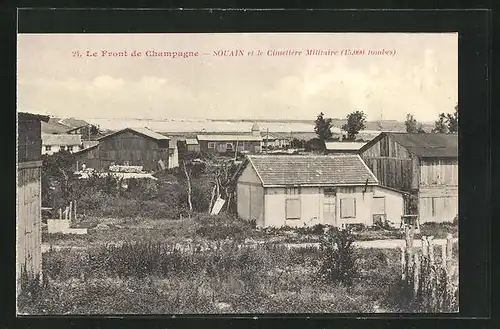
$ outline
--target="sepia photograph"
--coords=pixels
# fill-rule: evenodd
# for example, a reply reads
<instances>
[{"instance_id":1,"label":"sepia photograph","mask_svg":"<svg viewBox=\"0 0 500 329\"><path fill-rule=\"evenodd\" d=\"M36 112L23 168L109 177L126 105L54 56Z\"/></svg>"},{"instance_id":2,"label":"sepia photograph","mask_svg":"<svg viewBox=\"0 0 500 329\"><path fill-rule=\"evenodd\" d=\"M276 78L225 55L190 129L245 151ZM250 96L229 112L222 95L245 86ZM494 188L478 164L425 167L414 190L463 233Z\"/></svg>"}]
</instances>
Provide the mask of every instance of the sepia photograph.
<instances>
[{"instance_id":1,"label":"sepia photograph","mask_svg":"<svg viewBox=\"0 0 500 329\"><path fill-rule=\"evenodd\" d=\"M455 313L459 312L458 183L458 33L330 33L142 33L17 34L17 118L16 303L18 315L115 315L230 314Z\"/></svg>"}]
</instances>

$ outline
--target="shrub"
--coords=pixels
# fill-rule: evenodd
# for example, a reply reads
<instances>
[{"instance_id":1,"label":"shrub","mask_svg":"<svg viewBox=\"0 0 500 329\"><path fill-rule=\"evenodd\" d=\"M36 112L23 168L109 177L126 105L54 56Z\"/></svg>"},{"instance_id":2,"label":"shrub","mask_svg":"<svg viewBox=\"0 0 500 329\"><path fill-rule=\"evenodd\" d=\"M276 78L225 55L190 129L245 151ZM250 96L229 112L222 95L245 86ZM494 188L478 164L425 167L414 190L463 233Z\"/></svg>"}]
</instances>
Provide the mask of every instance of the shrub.
<instances>
[{"instance_id":1,"label":"shrub","mask_svg":"<svg viewBox=\"0 0 500 329\"><path fill-rule=\"evenodd\" d=\"M130 198L138 200L152 200L156 198L158 194L159 189L159 185L156 181L149 179L129 179L127 186L126 195Z\"/></svg>"},{"instance_id":2,"label":"shrub","mask_svg":"<svg viewBox=\"0 0 500 329\"><path fill-rule=\"evenodd\" d=\"M212 240L219 240L228 239L242 240L246 238L251 237L254 235L251 222L242 220L230 214L222 213L222 214L214 216L206 214L198 214L193 218L198 222L198 227L196 230L196 234L202 237Z\"/></svg>"},{"instance_id":3,"label":"shrub","mask_svg":"<svg viewBox=\"0 0 500 329\"><path fill-rule=\"evenodd\" d=\"M339 282L348 285L352 285L353 281L359 274L359 270L356 263L356 257L353 244L354 238L349 230L330 229L325 238L321 241L320 248L322 255L322 262L319 271L321 278L327 282Z\"/></svg>"}]
</instances>

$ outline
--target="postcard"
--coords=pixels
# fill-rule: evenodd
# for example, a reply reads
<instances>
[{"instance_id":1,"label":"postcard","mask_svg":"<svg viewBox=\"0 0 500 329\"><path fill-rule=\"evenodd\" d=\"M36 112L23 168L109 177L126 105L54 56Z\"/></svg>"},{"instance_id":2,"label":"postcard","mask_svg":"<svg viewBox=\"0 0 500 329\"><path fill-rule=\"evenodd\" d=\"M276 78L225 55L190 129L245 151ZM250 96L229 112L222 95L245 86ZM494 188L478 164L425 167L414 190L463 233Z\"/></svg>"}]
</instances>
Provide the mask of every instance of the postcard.
<instances>
[{"instance_id":1,"label":"postcard","mask_svg":"<svg viewBox=\"0 0 500 329\"><path fill-rule=\"evenodd\" d=\"M17 73L18 132L17 223L17 309L19 315L232 314L454 313L459 311L458 221L458 33L269 33L37 34L19 33Z\"/></svg>"}]
</instances>

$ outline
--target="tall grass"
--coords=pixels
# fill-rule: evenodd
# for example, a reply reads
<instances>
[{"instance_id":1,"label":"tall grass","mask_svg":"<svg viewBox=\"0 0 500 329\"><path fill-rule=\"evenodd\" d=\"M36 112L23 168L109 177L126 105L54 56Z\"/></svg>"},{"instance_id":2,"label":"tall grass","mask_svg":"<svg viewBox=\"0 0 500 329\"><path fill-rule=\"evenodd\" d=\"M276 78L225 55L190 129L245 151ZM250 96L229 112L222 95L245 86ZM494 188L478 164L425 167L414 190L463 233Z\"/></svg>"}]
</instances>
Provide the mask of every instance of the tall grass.
<instances>
[{"instance_id":1,"label":"tall grass","mask_svg":"<svg viewBox=\"0 0 500 329\"><path fill-rule=\"evenodd\" d=\"M314 247L289 249L285 247L272 244L265 244L252 247L239 247L237 241L227 241L214 248L203 251L181 251L173 244L144 242L102 246L82 251L78 250L49 251L43 255L45 277L51 283L43 288L43 298L35 300L25 299L23 310L34 314L109 314L132 313L152 314L157 313L268 313L300 313L373 312L373 305L377 303L387 308L393 306L386 300L389 295L392 281L398 274L398 263L395 268L388 259L397 260L397 255L383 251L356 250L356 258L361 271L351 287L320 281L317 274L324 257L322 251ZM221 310L221 302L229 306Z\"/></svg>"}]
</instances>

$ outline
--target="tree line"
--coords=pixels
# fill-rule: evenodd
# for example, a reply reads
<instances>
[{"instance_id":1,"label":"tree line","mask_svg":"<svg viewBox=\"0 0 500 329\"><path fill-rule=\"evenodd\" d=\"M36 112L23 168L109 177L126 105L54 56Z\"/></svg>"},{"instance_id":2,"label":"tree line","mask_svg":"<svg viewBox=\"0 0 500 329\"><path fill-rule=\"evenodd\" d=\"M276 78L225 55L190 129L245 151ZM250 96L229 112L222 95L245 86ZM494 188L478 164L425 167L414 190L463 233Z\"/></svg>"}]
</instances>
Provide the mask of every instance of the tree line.
<instances>
[{"instance_id":1,"label":"tree line","mask_svg":"<svg viewBox=\"0 0 500 329\"><path fill-rule=\"evenodd\" d=\"M357 136L366 126L366 116L364 112L359 110L348 114L346 118L346 123L340 128L346 132L345 140L350 141L355 141ZM450 113L440 113L437 120L434 123L434 127L431 131L431 133L458 133L458 103L454 108L454 112ZM331 129L333 126L333 120L330 118L326 118L324 113L320 112L316 117L314 130L320 141L330 140L333 136ZM419 123L413 114L407 113L405 123L406 133L426 133L421 123ZM380 122L379 124L380 129L382 128Z\"/></svg>"}]
</instances>

